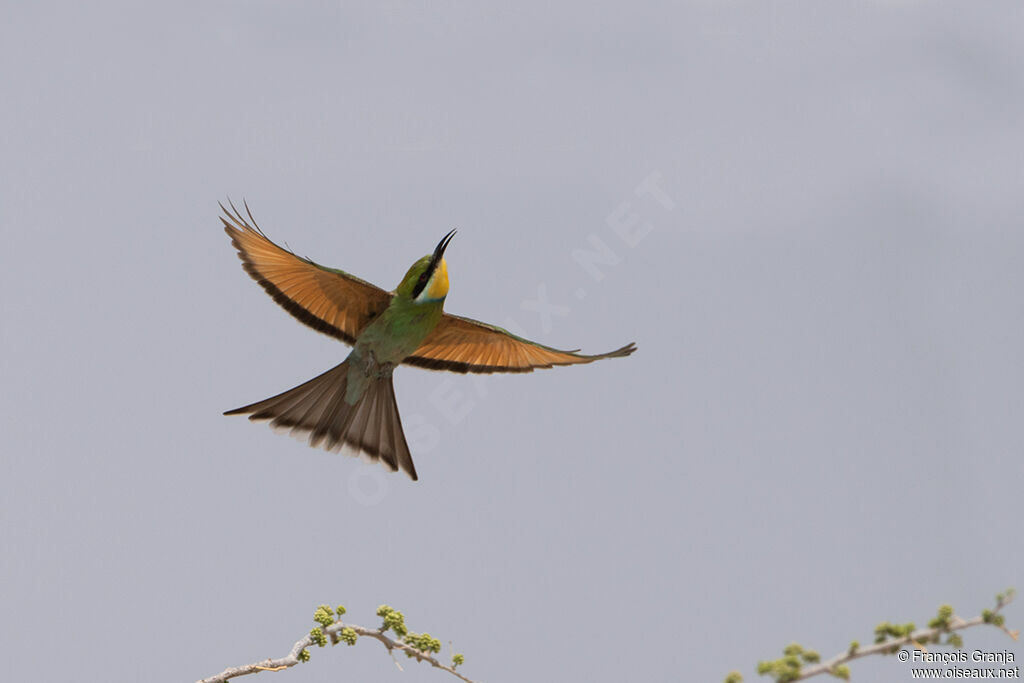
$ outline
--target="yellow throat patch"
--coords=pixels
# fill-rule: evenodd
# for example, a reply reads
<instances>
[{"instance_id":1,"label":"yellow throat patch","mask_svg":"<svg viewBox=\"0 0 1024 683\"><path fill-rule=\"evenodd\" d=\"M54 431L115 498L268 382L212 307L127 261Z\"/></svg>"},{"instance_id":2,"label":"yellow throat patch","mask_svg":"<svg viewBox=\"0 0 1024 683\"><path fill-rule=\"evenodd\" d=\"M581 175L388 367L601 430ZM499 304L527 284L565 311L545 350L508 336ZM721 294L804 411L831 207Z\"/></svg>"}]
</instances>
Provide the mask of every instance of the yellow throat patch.
<instances>
[{"instance_id":1,"label":"yellow throat patch","mask_svg":"<svg viewBox=\"0 0 1024 683\"><path fill-rule=\"evenodd\" d=\"M446 261L442 258L435 270L425 290L426 294L429 299L438 300L443 298L447 295L449 288L449 281Z\"/></svg>"}]
</instances>

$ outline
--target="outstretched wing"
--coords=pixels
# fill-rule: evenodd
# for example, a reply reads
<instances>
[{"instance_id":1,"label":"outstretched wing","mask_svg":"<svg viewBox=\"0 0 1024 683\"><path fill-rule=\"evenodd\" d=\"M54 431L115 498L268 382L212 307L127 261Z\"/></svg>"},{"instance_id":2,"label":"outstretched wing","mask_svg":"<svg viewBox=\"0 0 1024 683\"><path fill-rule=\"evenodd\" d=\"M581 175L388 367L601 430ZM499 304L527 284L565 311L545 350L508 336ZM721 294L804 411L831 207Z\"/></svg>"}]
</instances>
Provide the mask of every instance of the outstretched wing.
<instances>
[{"instance_id":1,"label":"outstretched wing","mask_svg":"<svg viewBox=\"0 0 1024 683\"><path fill-rule=\"evenodd\" d=\"M628 356L636 349L633 343L606 354L587 355L552 348L518 337L501 328L467 318L445 314L420 347L402 362L418 367L463 373L530 372L538 368L550 368L557 365L585 364L599 359Z\"/></svg>"},{"instance_id":2,"label":"outstretched wing","mask_svg":"<svg viewBox=\"0 0 1024 683\"><path fill-rule=\"evenodd\" d=\"M378 287L342 271L328 268L301 257L269 240L258 226L245 205L248 222L232 204L230 210L221 205L224 214L221 219L225 229L237 250L245 271L279 304L300 321L317 330L351 344L368 322L388 306L392 295Z\"/></svg>"}]
</instances>

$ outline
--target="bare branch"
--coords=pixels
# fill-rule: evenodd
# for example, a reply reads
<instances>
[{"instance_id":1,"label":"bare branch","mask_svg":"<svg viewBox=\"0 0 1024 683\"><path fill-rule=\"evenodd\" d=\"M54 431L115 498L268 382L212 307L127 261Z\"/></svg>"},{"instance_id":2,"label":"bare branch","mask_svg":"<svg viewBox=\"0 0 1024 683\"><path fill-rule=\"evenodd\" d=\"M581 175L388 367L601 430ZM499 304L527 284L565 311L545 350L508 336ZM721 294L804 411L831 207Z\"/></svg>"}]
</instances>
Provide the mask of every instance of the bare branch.
<instances>
[{"instance_id":1,"label":"bare branch","mask_svg":"<svg viewBox=\"0 0 1024 683\"><path fill-rule=\"evenodd\" d=\"M392 656L395 651L404 652L417 661L427 662L433 666L447 672L468 683L476 683L455 670L455 666L443 665L435 656L392 638L385 633L385 628L371 629L356 625L344 623L340 620L320 630L336 645L339 641L339 636L344 629L350 629L360 636L372 638L380 642ZM279 671L297 665L303 658L302 653L316 644L311 634L307 635L295 643L287 655L278 659L268 659L255 663L229 668L217 675L202 679L197 683L221 683L236 677L267 671Z\"/></svg>"}]
</instances>

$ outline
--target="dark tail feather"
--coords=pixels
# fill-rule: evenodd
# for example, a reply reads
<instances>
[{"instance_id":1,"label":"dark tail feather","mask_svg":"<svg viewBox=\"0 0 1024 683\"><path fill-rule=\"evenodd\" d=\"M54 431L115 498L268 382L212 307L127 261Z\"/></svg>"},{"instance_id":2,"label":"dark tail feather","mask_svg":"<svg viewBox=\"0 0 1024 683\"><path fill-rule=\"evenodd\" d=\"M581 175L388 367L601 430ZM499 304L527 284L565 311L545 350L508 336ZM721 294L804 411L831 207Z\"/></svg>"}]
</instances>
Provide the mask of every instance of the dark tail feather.
<instances>
[{"instance_id":1,"label":"dark tail feather","mask_svg":"<svg viewBox=\"0 0 1024 683\"><path fill-rule=\"evenodd\" d=\"M269 420L273 429L286 431L302 439L308 435L310 445L337 452L347 448L360 454L370 461L382 461L391 471L403 470L414 480L418 478L403 431L390 375L370 380L361 398L352 406L345 401L349 365L347 361L296 387L265 400L225 412L224 415L247 414L254 421Z\"/></svg>"}]
</instances>

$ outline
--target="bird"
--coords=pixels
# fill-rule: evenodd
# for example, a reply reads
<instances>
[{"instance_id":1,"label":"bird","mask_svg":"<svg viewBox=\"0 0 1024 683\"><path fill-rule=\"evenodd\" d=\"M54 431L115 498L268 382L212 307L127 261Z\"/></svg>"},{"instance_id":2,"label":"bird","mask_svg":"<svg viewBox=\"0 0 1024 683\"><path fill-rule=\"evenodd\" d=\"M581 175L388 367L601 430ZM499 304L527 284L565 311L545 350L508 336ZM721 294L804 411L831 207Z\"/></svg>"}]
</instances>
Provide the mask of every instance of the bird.
<instances>
[{"instance_id":1,"label":"bird","mask_svg":"<svg viewBox=\"0 0 1024 683\"><path fill-rule=\"evenodd\" d=\"M607 353L592 355L556 349L521 338L500 327L442 311L449 287L448 269L444 254L456 230L447 233L432 252L414 262L395 289L389 292L342 270L323 266L271 241L256 222L244 201L245 216L229 201L219 217L246 271L280 306L305 325L353 347L343 362L296 387L260 401L227 411L225 415L247 414L250 421L269 421L271 427L308 440L309 446L361 456L368 461L380 462L393 472L401 470L415 481L418 477L401 423L392 380L394 370L401 365L459 373L523 373L542 368L589 363L601 359L629 356L637 349L634 342Z\"/></svg>"}]
</instances>

